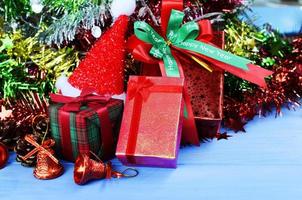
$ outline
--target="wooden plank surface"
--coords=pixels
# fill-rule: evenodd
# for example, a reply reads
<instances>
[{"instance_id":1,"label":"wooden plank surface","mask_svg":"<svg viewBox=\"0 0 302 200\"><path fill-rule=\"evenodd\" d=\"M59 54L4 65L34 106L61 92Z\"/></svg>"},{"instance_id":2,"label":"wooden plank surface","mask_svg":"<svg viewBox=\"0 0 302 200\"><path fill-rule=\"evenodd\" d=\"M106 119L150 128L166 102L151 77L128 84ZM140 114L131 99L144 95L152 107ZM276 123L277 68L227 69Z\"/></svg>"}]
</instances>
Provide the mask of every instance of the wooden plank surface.
<instances>
[{"instance_id":1,"label":"wooden plank surface","mask_svg":"<svg viewBox=\"0 0 302 200\"><path fill-rule=\"evenodd\" d=\"M73 181L73 165L69 163L64 163L66 171L63 176L55 180L45 181L36 180L32 175L32 169L23 167L14 161L15 154L11 156L8 166L0 171L0 194L1 200L37 200L42 198L46 200L63 199L138 199L204 199L209 200L226 199L238 199L243 200L247 199L264 200L270 199L279 200L302 200L302 195L302 108L294 112L285 111L285 117L275 119L273 115L265 119L256 119L246 126L247 134L235 134L228 140L214 141L202 144L200 148L194 147L187 147L180 150L178 169L139 168L140 176L130 179L115 179L104 181L95 181L83 186L77 186ZM125 168L115 159L113 164L120 169Z\"/></svg>"}]
</instances>

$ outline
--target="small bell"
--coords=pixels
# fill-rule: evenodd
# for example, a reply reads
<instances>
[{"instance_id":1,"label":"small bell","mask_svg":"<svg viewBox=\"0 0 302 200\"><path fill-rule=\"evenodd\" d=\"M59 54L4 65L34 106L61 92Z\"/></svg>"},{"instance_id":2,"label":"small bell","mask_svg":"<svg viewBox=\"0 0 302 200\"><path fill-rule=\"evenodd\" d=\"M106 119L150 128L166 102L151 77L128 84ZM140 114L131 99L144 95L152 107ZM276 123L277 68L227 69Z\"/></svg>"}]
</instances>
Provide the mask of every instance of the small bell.
<instances>
[{"instance_id":1,"label":"small bell","mask_svg":"<svg viewBox=\"0 0 302 200\"><path fill-rule=\"evenodd\" d=\"M0 142L0 169L4 168L4 166L5 166L7 162L9 157L9 153L7 148L4 144Z\"/></svg>"},{"instance_id":2,"label":"small bell","mask_svg":"<svg viewBox=\"0 0 302 200\"><path fill-rule=\"evenodd\" d=\"M54 150L50 149L52 148L47 148L46 151L44 150L43 149L38 152L37 157L37 163L35 169L33 173L36 178L45 180L48 179L53 179L58 177L62 174L64 170L62 165L58 162L56 162L47 155L49 154L45 152L47 151L53 155L54 155ZM48 146L52 146L54 145L54 141L52 140L46 140L43 145ZM44 144L47 143L47 142L52 144Z\"/></svg>"},{"instance_id":3,"label":"small bell","mask_svg":"<svg viewBox=\"0 0 302 200\"><path fill-rule=\"evenodd\" d=\"M49 139L45 141L40 145L35 141L32 135L25 135L25 140L34 146L35 146L35 149L34 149L21 159L25 160L37 153L37 163L33 173L36 178L45 180L46 179L53 179L58 177L63 174L64 169L62 165L60 164L59 160L55 158L54 153L54 152L51 148L55 143L54 139Z\"/></svg>"},{"instance_id":4,"label":"small bell","mask_svg":"<svg viewBox=\"0 0 302 200\"><path fill-rule=\"evenodd\" d=\"M44 140L49 138L49 119L46 115L42 114L37 114L32 120L32 136L35 141L40 144ZM34 146L25 140L25 138L20 138L17 142L16 147L15 145L14 150L16 153L16 161L21 163L22 166L31 167L32 167L36 166L37 156L38 155L33 155L25 160L21 158L24 156L35 148L35 146Z\"/></svg>"},{"instance_id":5,"label":"small bell","mask_svg":"<svg viewBox=\"0 0 302 200\"><path fill-rule=\"evenodd\" d=\"M119 172L113 171L112 168L111 162L106 163L102 162L99 158L99 162L96 161L92 159L87 155L83 154L82 154L77 157L75 164L74 171L74 180L76 184L83 185L89 181L95 179L109 179L112 177L116 178L127 177L134 177L138 175L138 171L134 169L130 168L127 169L121 173ZM132 175L127 175L126 172L131 170L135 173Z\"/></svg>"}]
</instances>

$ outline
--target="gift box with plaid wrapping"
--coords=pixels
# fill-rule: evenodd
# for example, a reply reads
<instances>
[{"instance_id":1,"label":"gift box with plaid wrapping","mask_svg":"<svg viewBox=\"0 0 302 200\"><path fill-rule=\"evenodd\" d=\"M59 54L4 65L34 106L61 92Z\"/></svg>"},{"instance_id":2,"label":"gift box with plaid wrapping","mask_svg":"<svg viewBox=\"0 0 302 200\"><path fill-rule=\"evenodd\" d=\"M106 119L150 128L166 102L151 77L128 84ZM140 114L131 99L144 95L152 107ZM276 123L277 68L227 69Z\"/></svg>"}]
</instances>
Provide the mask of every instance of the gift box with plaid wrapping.
<instances>
[{"instance_id":1,"label":"gift box with plaid wrapping","mask_svg":"<svg viewBox=\"0 0 302 200\"><path fill-rule=\"evenodd\" d=\"M75 161L79 154L89 154L91 151L104 160L108 160L114 157L115 150L120 126L123 108L123 100L109 99L102 101L94 100L95 95L90 95L91 99L85 97L83 98L71 98L58 95L52 96L53 103L49 106L49 112L51 127L51 134L56 143L56 150L58 155L62 158L69 161ZM75 109L74 107L79 107Z\"/></svg>"}]
</instances>

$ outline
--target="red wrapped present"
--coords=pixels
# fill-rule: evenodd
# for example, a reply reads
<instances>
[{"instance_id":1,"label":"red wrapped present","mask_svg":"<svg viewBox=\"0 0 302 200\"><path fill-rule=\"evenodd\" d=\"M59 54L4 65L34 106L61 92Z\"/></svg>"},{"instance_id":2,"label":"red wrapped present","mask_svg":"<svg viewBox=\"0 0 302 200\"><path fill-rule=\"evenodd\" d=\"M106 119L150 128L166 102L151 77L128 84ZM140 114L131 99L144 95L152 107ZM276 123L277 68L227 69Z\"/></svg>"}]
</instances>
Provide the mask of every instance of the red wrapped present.
<instances>
[{"instance_id":1,"label":"red wrapped present","mask_svg":"<svg viewBox=\"0 0 302 200\"><path fill-rule=\"evenodd\" d=\"M125 106L119 138L117 146L116 155L121 162L126 165L138 165L158 167L168 167L175 168L176 166L181 135L183 116L183 88L184 80L181 78L131 76L129 81Z\"/></svg>"},{"instance_id":2,"label":"red wrapped present","mask_svg":"<svg viewBox=\"0 0 302 200\"><path fill-rule=\"evenodd\" d=\"M56 94L51 94L52 103L49 108L51 128L51 134L56 143L55 147L58 155L65 160L75 161L79 154L89 154L91 151L100 157L101 159L106 160L113 158L115 154L115 149L119 131L123 108L123 101L121 100L112 99L109 97L94 95L89 90L84 90L80 96L75 98Z\"/></svg>"},{"instance_id":3,"label":"red wrapped present","mask_svg":"<svg viewBox=\"0 0 302 200\"><path fill-rule=\"evenodd\" d=\"M223 99L224 77L224 71L208 63L213 71L211 72L201 67L198 64L190 62L192 63L183 65L183 68L185 76L186 84L191 101L192 107L194 114L197 129L201 137L207 137L212 138L215 134L219 132L221 122L223 115ZM224 48L224 36L223 32L216 32L211 42L212 43L219 47Z\"/></svg>"},{"instance_id":4,"label":"red wrapped present","mask_svg":"<svg viewBox=\"0 0 302 200\"><path fill-rule=\"evenodd\" d=\"M185 77L186 86L190 97L192 107L197 128L200 136L205 137L211 137L219 131L221 122L223 115L223 98L224 76L224 71L212 65L208 65L214 70L210 72L196 64L183 59L184 64L182 65ZM141 75L152 76L162 76L160 69L158 64L150 64L142 63L140 73ZM216 32L211 42L212 43L222 48L224 47L224 36L223 32Z\"/></svg>"},{"instance_id":5,"label":"red wrapped present","mask_svg":"<svg viewBox=\"0 0 302 200\"><path fill-rule=\"evenodd\" d=\"M219 127L220 122L222 115L222 100L223 78L223 72L227 71L232 74L262 87L266 87L265 77L271 75L272 72L253 64L252 61L227 52L221 49L223 42L215 37L210 20L201 20L197 22L193 21L182 23L185 15L182 11L183 9L183 0L162 0L161 17L161 31L157 31L147 23L139 21L134 23L134 35L128 41L128 48L135 59L151 65L158 64L162 76L177 76L172 69L179 68L180 77L185 77L189 79L185 84L184 90L185 94L189 94L186 99L190 99L193 109L198 118L197 123L205 127L201 127L209 133L204 133L204 135L215 133ZM213 103L208 103L211 101L217 101ZM154 71L153 75L158 72Z\"/></svg>"}]
</instances>

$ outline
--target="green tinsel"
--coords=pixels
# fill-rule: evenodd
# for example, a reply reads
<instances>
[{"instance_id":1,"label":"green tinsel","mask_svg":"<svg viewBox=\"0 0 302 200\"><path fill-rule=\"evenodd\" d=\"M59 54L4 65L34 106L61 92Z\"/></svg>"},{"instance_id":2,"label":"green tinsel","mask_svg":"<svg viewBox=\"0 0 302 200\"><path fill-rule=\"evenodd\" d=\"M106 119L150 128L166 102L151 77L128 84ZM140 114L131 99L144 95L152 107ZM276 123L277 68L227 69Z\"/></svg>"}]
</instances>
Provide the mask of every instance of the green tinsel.
<instances>
[{"instance_id":1,"label":"green tinsel","mask_svg":"<svg viewBox=\"0 0 302 200\"><path fill-rule=\"evenodd\" d=\"M67 47L59 49L50 48L40 43L37 36L25 38L20 32L15 32L10 34L0 34L2 43L0 50L0 79L1 77L0 86L0 95L5 98L10 97L15 97L16 94L21 91L35 91L41 94L47 94L50 92L55 90L54 84L57 78L62 74L67 74L71 72L77 64L78 60L78 53Z\"/></svg>"}]
</instances>

